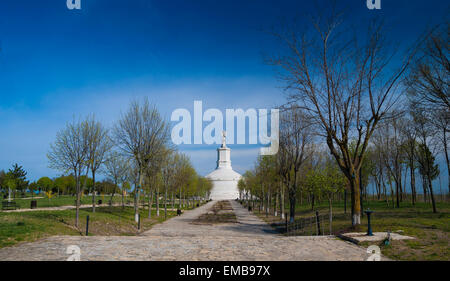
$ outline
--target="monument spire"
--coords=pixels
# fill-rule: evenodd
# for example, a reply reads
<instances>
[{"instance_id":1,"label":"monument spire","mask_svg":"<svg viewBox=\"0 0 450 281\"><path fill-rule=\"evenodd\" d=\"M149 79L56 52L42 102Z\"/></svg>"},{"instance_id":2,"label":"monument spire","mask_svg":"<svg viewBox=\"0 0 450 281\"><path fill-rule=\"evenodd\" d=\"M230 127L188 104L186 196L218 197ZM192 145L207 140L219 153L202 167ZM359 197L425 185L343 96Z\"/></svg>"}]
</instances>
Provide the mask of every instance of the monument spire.
<instances>
[{"instance_id":1,"label":"monument spire","mask_svg":"<svg viewBox=\"0 0 450 281\"><path fill-rule=\"evenodd\" d=\"M226 131L222 131L222 148L226 148Z\"/></svg>"}]
</instances>

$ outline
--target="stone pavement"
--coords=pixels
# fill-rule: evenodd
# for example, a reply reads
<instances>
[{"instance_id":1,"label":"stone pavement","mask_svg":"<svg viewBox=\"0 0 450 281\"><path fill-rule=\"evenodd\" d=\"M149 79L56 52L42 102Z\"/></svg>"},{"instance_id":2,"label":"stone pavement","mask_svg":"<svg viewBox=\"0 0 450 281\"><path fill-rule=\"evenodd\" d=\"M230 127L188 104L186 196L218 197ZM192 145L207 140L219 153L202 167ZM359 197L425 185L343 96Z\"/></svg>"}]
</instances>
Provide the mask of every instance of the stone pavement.
<instances>
[{"instance_id":1,"label":"stone pavement","mask_svg":"<svg viewBox=\"0 0 450 281\"><path fill-rule=\"evenodd\" d=\"M355 232L351 233L346 233L339 235L340 238L351 241L357 244L361 242L375 242L373 243L376 244L380 244L378 243L374 243L376 242L384 241L388 237L388 233L386 232L373 232L373 236L367 236L367 232ZM390 233L390 239L393 240L411 240L416 239L416 238L409 236L403 235L393 232L394 233Z\"/></svg>"},{"instance_id":2,"label":"stone pavement","mask_svg":"<svg viewBox=\"0 0 450 281\"><path fill-rule=\"evenodd\" d=\"M347 260L364 261L368 256L365 249L333 237L287 237L274 233L270 227L235 201L231 202L239 223L215 225L193 224L193 220L210 209L215 202L214 201L195 209L185 212L182 216L176 217L155 226L150 230L138 236L114 236L110 237L100 236L85 237L77 236L57 236L45 239L32 243L25 243L17 246L0 249L0 260L66 260L69 256L66 252L67 246L76 245L81 249L81 260L143 260L154 261L161 260L202 261L219 260L230 261L239 260L243 261L286 260L300 261L305 260Z\"/></svg>"}]
</instances>

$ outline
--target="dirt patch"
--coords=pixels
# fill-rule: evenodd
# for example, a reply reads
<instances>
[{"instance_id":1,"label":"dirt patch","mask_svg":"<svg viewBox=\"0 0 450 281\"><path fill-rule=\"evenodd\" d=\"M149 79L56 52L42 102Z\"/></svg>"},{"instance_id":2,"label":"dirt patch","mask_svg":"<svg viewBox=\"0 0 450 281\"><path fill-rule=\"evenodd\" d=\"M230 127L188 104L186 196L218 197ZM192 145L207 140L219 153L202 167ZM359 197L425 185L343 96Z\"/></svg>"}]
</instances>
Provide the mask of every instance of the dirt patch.
<instances>
[{"instance_id":1,"label":"dirt patch","mask_svg":"<svg viewBox=\"0 0 450 281\"><path fill-rule=\"evenodd\" d=\"M232 223L236 223L237 219L235 215L232 207L229 201L220 201L213 205L213 206L208 212L200 216L195 220L194 219L193 224L213 224Z\"/></svg>"}]
</instances>

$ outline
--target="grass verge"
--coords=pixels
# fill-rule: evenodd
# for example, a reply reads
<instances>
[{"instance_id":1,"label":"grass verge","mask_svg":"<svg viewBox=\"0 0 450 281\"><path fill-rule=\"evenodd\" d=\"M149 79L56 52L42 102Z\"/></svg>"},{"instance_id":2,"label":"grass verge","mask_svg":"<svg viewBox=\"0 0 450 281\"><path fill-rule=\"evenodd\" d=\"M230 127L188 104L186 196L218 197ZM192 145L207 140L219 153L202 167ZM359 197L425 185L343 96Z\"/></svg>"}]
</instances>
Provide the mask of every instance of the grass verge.
<instances>
[{"instance_id":1,"label":"grass verge","mask_svg":"<svg viewBox=\"0 0 450 281\"><path fill-rule=\"evenodd\" d=\"M450 204L442 202L437 204L438 213L433 214L429 204L420 202L414 206L410 203L403 202L400 208L393 208L389 206L383 201L370 201L365 203L364 209L368 207L375 211L372 215L372 228L374 232L384 232L388 231L395 232L399 231L404 235L415 237L416 239L412 240L392 241L389 246L381 246L382 254L392 259L399 260L419 260L423 261L432 260L437 260L450 261ZM347 232L363 232L367 231L367 216L364 215L361 220L361 225L355 228L351 227L351 216L349 206L344 214L343 202L333 204L333 213L332 232L334 235ZM296 206L296 218L313 217L317 209L321 215L330 212L327 204L315 206L315 210L311 210L311 206L303 205ZM266 216L265 212L260 212L256 210L253 212L259 217L279 230L284 229L285 222L271 214ZM360 243L361 246L366 247L375 243ZM327 235L329 231L325 227Z\"/></svg>"}]
</instances>

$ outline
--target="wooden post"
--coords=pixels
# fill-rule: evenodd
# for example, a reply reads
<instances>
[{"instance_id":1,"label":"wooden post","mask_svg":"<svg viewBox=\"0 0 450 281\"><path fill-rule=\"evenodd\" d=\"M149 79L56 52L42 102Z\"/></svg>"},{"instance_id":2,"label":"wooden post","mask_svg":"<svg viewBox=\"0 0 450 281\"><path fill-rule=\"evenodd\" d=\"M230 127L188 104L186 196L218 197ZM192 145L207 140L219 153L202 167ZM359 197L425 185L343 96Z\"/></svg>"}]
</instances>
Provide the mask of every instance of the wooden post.
<instances>
[{"instance_id":1,"label":"wooden post","mask_svg":"<svg viewBox=\"0 0 450 281\"><path fill-rule=\"evenodd\" d=\"M142 229L141 228L141 223L140 214L138 214L138 230Z\"/></svg>"},{"instance_id":2,"label":"wooden post","mask_svg":"<svg viewBox=\"0 0 450 281\"><path fill-rule=\"evenodd\" d=\"M332 209L330 209L329 217L329 221L330 227L329 226L330 230L330 235L332 235Z\"/></svg>"},{"instance_id":3,"label":"wooden post","mask_svg":"<svg viewBox=\"0 0 450 281\"><path fill-rule=\"evenodd\" d=\"M288 224L287 214L286 212L285 219L286 231L287 235L289 235Z\"/></svg>"},{"instance_id":4,"label":"wooden post","mask_svg":"<svg viewBox=\"0 0 450 281\"><path fill-rule=\"evenodd\" d=\"M86 220L86 236L88 236L89 226L89 215L87 215Z\"/></svg>"},{"instance_id":5,"label":"wooden post","mask_svg":"<svg viewBox=\"0 0 450 281\"><path fill-rule=\"evenodd\" d=\"M317 234L318 236L321 235L320 222L319 212L317 210L316 212L316 218Z\"/></svg>"}]
</instances>

